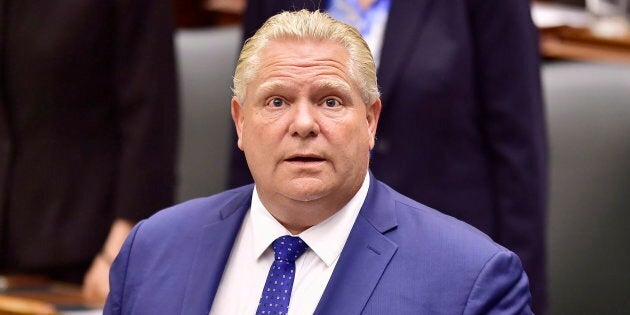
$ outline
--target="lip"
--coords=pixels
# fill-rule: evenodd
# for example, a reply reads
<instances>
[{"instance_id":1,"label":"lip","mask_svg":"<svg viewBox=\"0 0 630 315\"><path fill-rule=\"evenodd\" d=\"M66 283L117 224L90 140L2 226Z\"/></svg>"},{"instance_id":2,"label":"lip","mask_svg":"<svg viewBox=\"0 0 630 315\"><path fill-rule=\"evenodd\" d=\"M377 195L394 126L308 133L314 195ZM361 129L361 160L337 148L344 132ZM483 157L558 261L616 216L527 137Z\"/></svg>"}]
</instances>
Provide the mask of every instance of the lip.
<instances>
[{"instance_id":1,"label":"lip","mask_svg":"<svg viewBox=\"0 0 630 315\"><path fill-rule=\"evenodd\" d=\"M285 162L295 165L306 166L313 166L318 165L323 163L327 160L326 159L319 155L315 154L295 154L290 156L285 159Z\"/></svg>"}]
</instances>

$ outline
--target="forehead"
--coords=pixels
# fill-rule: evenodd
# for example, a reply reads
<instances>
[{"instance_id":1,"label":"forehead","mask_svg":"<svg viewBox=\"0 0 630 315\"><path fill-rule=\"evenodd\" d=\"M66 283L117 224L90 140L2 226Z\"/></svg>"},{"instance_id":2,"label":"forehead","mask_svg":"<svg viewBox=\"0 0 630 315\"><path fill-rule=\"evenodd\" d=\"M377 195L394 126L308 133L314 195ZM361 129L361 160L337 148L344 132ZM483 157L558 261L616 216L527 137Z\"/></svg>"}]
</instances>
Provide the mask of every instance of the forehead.
<instances>
[{"instance_id":1,"label":"forehead","mask_svg":"<svg viewBox=\"0 0 630 315\"><path fill-rule=\"evenodd\" d=\"M260 60L257 78L264 81L272 78L297 77L335 76L345 81L349 81L350 77L350 73L348 65L349 55L348 50L340 44L331 40L316 41L312 40L296 40L290 39L282 40L279 39L275 40L271 40L261 50L259 55Z\"/></svg>"}]
</instances>

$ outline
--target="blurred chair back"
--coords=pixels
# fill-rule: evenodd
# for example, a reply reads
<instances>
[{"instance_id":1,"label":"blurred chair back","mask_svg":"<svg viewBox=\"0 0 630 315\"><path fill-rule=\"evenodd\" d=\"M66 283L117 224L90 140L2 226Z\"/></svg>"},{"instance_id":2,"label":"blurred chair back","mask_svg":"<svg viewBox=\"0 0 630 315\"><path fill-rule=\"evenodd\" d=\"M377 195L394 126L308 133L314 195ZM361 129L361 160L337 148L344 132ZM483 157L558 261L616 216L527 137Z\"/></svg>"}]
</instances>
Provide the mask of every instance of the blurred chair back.
<instances>
[{"instance_id":1,"label":"blurred chair back","mask_svg":"<svg viewBox=\"0 0 630 315\"><path fill-rule=\"evenodd\" d=\"M551 314L627 314L630 309L630 66L571 62L546 63L543 68L543 79L545 87L551 154L551 182L548 242L550 264Z\"/></svg>"},{"instance_id":2,"label":"blurred chair back","mask_svg":"<svg viewBox=\"0 0 630 315\"><path fill-rule=\"evenodd\" d=\"M241 41L241 29L237 27L215 27L203 29L180 29L176 35L176 43L180 92L180 137L178 163L178 181L177 200L182 201L197 197L210 195L226 189L228 160L231 146L235 145L231 139L232 121L230 115L230 106L232 77Z\"/></svg>"}]
</instances>

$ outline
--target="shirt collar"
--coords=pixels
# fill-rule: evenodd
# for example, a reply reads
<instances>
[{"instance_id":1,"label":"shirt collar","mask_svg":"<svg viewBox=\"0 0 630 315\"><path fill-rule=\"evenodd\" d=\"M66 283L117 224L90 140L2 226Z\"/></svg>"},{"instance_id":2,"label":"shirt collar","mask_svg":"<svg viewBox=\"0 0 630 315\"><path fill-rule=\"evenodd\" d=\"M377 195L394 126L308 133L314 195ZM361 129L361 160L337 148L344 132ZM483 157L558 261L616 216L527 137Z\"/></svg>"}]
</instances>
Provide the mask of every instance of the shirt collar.
<instances>
[{"instance_id":1,"label":"shirt collar","mask_svg":"<svg viewBox=\"0 0 630 315\"><path fill-rule=\"evenodd\" d=\"M302 240L308 244L310 249L328 266L332 265L340 255L360 210L366 198L369 187L370 177L367 173L362 184L358 191L348 203L343 208L327 219L295 236L299 236ZM250 218L253 230L255 257L259 258L270 246L273 241L277 238L284 235L292 235L289 231L272 216L259 199L256 187L254 187L251 205Z\"/></svg>"}]
</instances>

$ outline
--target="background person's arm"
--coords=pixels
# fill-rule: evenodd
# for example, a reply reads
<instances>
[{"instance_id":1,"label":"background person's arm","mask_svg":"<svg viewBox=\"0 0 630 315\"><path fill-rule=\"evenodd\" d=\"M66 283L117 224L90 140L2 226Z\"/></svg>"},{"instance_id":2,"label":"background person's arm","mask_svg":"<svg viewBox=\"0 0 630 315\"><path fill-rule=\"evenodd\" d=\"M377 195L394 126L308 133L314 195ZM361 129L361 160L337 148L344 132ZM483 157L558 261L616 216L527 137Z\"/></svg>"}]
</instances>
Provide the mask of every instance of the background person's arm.
<instances>
[{"instance_id":1,"label":"background person's arm","mask_svg":"<svg viewBox=\"0 0 630 315\"><path fill-rule=\"evenodd\" d=\"M106 263L118 253L121 244L131 227L131 222L136 222L174 203L176 142L177 136L178 113L173 38L173 20L170 0L124 0L116 2L116 19L112 42L115 55L116 112L118 124L119 158L112 199L114 217L119 218L112 226L107 240L100 255L96 257L85 278L84 291L89 298L100 300L104 300L107 294L109 267Z\"/></svg>"}]
</instances>

